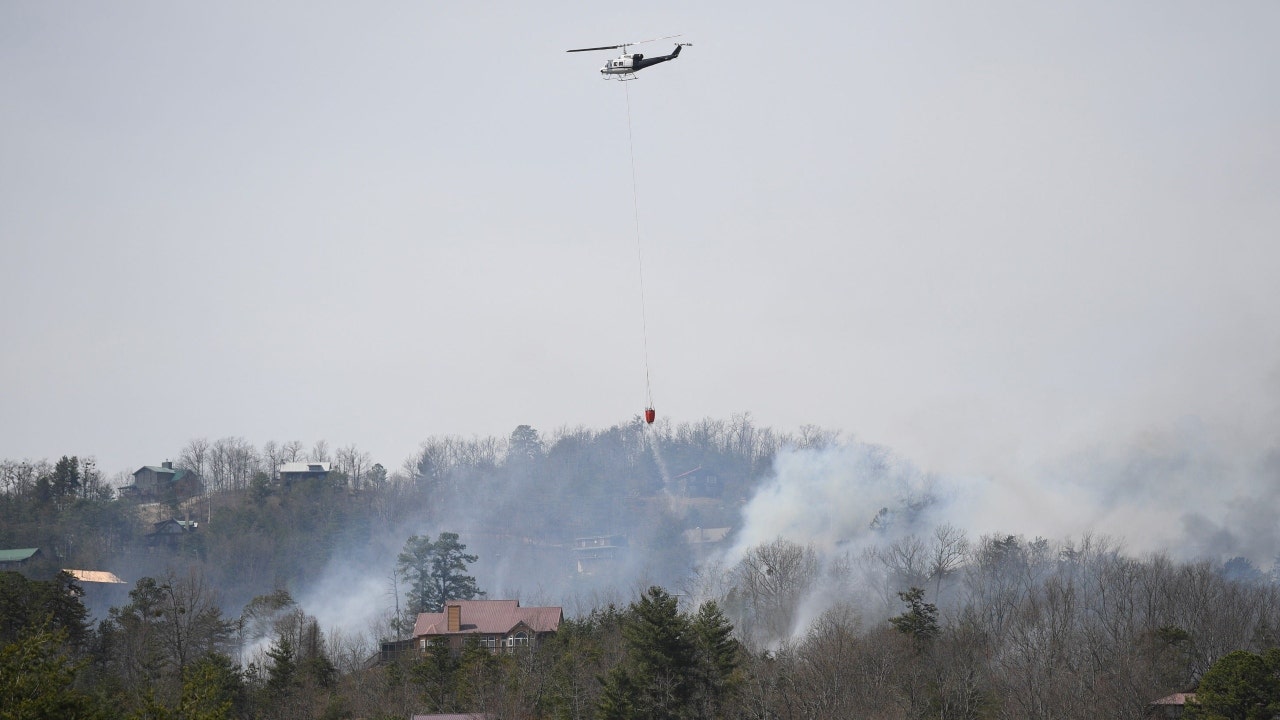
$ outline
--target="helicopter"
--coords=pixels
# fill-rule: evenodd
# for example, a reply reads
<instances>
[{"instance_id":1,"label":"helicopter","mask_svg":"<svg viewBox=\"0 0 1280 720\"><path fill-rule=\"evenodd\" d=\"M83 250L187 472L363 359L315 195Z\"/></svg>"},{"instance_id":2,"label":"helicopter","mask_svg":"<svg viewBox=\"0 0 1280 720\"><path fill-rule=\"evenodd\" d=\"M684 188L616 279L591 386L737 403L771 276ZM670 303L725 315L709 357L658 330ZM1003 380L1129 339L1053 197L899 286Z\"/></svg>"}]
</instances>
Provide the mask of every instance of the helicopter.
<instances>
[{"instance_id":1,"label":"helicopter","mask_svg":"<svg viewBox=\"0 0 1280 720\"><path fill-rule=\"evenodd\" d=\"M677 58L683 46L691 46L693 43L677 43L671 54L646 58L642 53L627 53L629 46L642 44L682 36L678 34L647 40L623 43L607 46L572 49L566 52L579 52L616 49L622 49L623 55L608 62L600 70L602 79L614 78L625 81L635 79L635 73L644 68Z\"/></svg>"}]
</instances>

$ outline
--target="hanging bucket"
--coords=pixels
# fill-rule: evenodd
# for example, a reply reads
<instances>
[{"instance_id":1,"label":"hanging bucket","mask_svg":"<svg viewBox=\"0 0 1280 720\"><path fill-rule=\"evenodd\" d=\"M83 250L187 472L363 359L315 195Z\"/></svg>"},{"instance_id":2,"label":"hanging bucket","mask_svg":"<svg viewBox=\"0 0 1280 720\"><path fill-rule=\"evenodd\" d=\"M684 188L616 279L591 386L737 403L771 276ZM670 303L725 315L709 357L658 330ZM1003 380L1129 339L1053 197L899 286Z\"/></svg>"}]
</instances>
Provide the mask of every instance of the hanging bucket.
<instances>
[{"instance_id":1,"label":"hanging bucket","mask_svg":"<svg viewBox=\"0 0 1280 720\"><path fill-rule=\"evenodd\" d=\"M656 417L656 412L654 408L650 407L645 409L644 416L646 423L651 424L655 423Z\"/></svg>"}]
</instances>

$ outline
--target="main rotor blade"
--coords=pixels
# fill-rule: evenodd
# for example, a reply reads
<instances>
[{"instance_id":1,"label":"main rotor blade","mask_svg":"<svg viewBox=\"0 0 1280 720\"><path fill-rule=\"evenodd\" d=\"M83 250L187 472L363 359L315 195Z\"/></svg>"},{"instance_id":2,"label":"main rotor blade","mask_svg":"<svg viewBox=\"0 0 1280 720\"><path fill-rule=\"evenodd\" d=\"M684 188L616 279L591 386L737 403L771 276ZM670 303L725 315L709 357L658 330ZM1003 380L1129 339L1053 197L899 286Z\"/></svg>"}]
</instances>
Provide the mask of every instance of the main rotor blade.
<instances>
[{"instance_id":1,"label":"main rotor blade","mask_svg":"<svg viewBox=\"0 0 1280 720\"><path fill-rule=\"evenodd\" d=\"M624 43L608 46L593 47L567 50L566 52L578 52L602 50L625 48L631 45L635 45L658 41L682 36L682 34L678 34L645 40Z\"/></svg>"},{"instance_id":2,"label":"main rotor blade","mask_svg":"<svg viewBox=\"0 0 1280 720\"><path fill-rule=\"evenodd\" d=\"M628 43L626 44L629 45L642 44L662 40L679 37L683 34L676 34L674 35L664 36L662 37Z\"/></svg>"}]
</instances>

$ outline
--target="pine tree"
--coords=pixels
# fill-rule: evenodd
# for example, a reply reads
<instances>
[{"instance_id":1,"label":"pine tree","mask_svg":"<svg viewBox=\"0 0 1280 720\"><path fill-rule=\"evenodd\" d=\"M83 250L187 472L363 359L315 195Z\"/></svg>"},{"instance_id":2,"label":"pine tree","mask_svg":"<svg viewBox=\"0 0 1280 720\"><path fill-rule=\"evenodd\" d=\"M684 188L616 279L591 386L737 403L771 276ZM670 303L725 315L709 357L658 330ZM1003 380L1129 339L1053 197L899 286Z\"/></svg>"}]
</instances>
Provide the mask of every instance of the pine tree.
<instances>
[{"instance_id":1,"label":"pine tree","mask_svg":"<svg viewBox=\"0 0 1280 720\"><path fill-rule=\"evenodd\" d=\"M660 587L651 587L648 592L630 607L630 615L622 628L626 658L623 664L608 675L600 706L601 717L610 720L645 718L649 720L673 720L690 717L690 703L696 687L697 650L688 618L678 612L677 600Z\"/></svg>"},{"instance_id":2,"label":"pine tree","mask_svg":"<svg viewBox=\"0 0 1280 720\"><path fill-rule=\"evenodd\" d=\"M934 604L924 602L924 589L914 587L906 591L898 592L899 597L907 604L909 609L901 615L890 618L889 622L900 632L910 636L916 641L918 650L926 643L939 635L940 627L937 618L937 608Z\"/></svg>"},{"instance_id":3,"label":"pine tree","mask_svg":"<svg viewBox=\"0 0 1280 720\"><path fill-rule=\"evenodd\" d=\"M695 706L700 717L712 718L721 717L728 700L736 689L738 682L737 672L741 650L739 643L732 637L733 627L715 601L707 601L701 605L691 624L697 655L697 681Z\"/></svg>"},{"instance_id":4,"label":"pine tree","mask_svg":"<svg viewBox=\"0 0 1280 720\"><path fill-rule=\"evenodd\" d=\"M287 636L282 635L277 640L268 650L267 654L271 661L268 671L267 686L274 695L281 696L287 695L298 683L298 670L296 652L292 642Z\"/></svg>"},{"instance_id":5,"label":"pine tree","mask_svg":"<svg viewBox=\"0 0 1280 720\"><path fill-rule=\"evenodd\" d=\"M73 688L73 681L79 666L70 657L68 651L68 636L66 630L32 629L8 644L0 645L0 718L91 718L104 716L91 697Z\"/></svg>"},{"instance_id":6,"label":"pine tree","mask_svg":"<svg viewBox=\"0 0 1280 720\"><path fill-rule=\"evenodd\" d=\"M404 550L398 557L398 569L408 582L409 612L413 614L428 612L442 612L446 601L473 599L484 594L478 587L474 577L466 574L469 563L477 562L478 556L465 553L466 545L459 542L459 534L443 531L434 542L428 537L414 535L406 541Z\"/></svg>"}]
</instances>

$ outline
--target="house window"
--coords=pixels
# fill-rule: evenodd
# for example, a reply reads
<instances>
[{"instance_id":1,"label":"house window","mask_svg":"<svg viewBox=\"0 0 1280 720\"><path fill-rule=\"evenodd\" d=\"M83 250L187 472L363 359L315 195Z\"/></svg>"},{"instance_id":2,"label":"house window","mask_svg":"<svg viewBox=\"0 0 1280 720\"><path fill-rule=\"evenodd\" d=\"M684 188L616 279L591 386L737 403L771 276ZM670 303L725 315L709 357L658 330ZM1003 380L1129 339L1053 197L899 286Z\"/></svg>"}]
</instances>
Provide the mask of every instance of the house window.
<instances>
[{"instance_id":1,"label":"house window","mask_svg":"<svg viewBox=\"0 0 1280 720\"><path fill-rule=\"evenodd\" d=\"M420 639L420 649L424 652L427 648L427 640L425 637Z\"/></svg>"},{"instance_id":2,"label":"house window","mask_svg":"<svg viewBox=\"0 0 1280 720\"><path fill-rule=\"evenodd\" d=\"M525 632L522 631L517 633L509 639L508 643L510 647L527 647L529 643L528 636Z\"/></svg>"},{"instance_id":3,"label":"house window","mask_svg":"<svg viewBox=\"0 0 1280 720\"><path fill-rule=\"evenodd\" d=\"M496 638L493 636L482 636L480 639L480 643L482 647L492 650L496 648Z\"/></svg>"}]
</instances>

